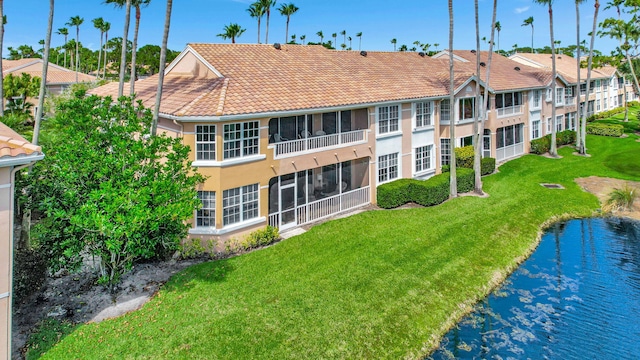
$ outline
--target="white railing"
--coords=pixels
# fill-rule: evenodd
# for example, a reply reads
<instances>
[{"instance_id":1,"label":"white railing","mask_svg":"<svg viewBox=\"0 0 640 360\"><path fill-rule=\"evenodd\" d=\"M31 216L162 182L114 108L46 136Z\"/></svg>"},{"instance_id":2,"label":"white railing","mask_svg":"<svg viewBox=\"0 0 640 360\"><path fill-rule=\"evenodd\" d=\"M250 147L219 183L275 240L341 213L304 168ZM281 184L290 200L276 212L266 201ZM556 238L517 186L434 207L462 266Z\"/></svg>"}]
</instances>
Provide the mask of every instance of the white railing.
<instances>
[{"instance_id":1,"label":"white railing","mask_svg":"<svg viewBox=\"0 0 640 360\"><path fill-rule=\"evenodd\" d=\"M298 226L332 216L341 212L346 211L361 206L366 205L370 203L370 187L366 186L351 191L325 198L296 207L296 217ZM269 214L269 225L276 227L280 227L280 213Z\"/></svg>"},{"instance_id":2,"label":"white railing","mask_svg":"<svg viewBox=\"0 0 640 360\"><path fill-rule=\"evenodd\" d=\"M520 143L512 145L501 148L496 149L496 161L500 161L523 154L524 152L524 143Z\"/></svg>"},{"instance_id":3,"label":"white railing","mask_svg":"<svg viewBox=\"0 0 640 360\"><path fill-rule=\"evenodd\" d=\"M366 134L366 130L357 130L353 131L334 134L317 136L294 140L289 141L279 142L274 144L275 158L282 157L282 156L296 153L321 149L359 142L363 142L367 140Z\"/></svg>"},{"instance_id":4,"label":"white railing","mask_svg":"<svg viewBox=\"0 0 640 360\"><path fill-rule=\"evenodd\" d=\"M522 113L522 106L520 105L515 105L517 106L513 106L501 108L496 109L496 111L497 117L501 117L513 115Z\"/></svg>"},{"instance_id":5,"label":"white railing","mask_svg":"<svg viewBox=\"0 0 640 360\"><path fill-rule=\"evenodd\" d=\"M565 105L571 105L575 104L575 97L565 97Z\"/></svg>"}]
</instances>

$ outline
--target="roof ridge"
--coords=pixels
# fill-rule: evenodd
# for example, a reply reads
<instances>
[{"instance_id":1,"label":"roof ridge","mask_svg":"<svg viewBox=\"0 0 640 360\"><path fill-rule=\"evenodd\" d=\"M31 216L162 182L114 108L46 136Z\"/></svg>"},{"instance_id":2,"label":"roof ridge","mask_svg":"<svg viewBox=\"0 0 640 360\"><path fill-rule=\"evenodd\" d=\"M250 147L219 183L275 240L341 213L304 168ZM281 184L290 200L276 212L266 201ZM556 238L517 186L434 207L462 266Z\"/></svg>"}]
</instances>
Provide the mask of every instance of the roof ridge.
<instances>
[{"instance_id":1,"label":"roof ridge","mask_svg":"<svg viewBox=\"0 0 640 360\"><path fill-rule=\"evenodd\" d=\"M184 114L189 110L195 106L201 99L208 95L218 86L218 82L214 81L207 89L208 90L204 91L194 99L175 113L180 116ZM225 82L224 84L228 83L228 79L226 78L225 77Z\"/></svg>"},{"instance_id":2,"label":"roof ridge","mask_svg":"<svg viewBox=\"0 0 640 360\"><path fill-rule=\"evenodd\" d=\"M218 105L216 112L216 115L220 116L223 114L226 97L226 94L229 82L229 78L225 78L222 87L220 94L220 97Z\"/></svg>"}]
</instances>

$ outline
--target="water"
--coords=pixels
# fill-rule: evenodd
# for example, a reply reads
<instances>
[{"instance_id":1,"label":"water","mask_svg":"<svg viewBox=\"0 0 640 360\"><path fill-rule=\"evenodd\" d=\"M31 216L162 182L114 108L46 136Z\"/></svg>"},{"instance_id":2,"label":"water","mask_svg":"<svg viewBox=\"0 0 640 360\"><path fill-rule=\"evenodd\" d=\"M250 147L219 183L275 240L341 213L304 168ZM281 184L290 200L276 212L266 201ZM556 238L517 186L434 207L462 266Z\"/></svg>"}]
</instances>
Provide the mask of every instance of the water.
<instances>
[{"instance_id":1,"label":"water","mask_svg":"<svg viewBox=\"0 0 640 360\"><path fill-rule=\"evenodd\" d=\"M444 337L439 349L427 359L640 359L640 223L613 218L607 219L597 218L558 223L545 233L537 250L504 284L476 306L476 310L464 319Z\"/></svg>"}]
</instances>

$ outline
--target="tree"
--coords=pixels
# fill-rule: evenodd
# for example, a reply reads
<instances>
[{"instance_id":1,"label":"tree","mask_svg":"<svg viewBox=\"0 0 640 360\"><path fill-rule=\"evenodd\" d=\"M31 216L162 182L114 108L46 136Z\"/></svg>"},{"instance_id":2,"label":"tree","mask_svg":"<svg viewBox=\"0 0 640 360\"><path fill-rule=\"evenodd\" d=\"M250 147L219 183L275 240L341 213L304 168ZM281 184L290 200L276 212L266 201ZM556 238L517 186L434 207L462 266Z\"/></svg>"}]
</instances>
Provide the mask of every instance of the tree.
<instances>
[{"instance_id":1,"label":"tree","mask_svg":"<svg viewBox=\"0 0 640 360\"><path fill-rule=\"evenodd\" d=\"M434 46L436 50L434 51L438 52L438 48L440 44L438 43L434 43Z\"/></svg>"},{"instance_id":2,"label":"tree","mask_svg":"<svg viewBox=\"0 0 640 360\"><path fill-rule=\"evenodd\" d=\"M343 42L345 45L347 41L346 30L342 30L340 33L342 36L343 34Z\"/></svg>"},{"instance_id":3,"label":"tree","mask_svg":"<svg viewBox=\"0 0 640 360\"><path fill-rule=\"evenodd\" d=\"M158 73L159 69L161 51L161 47L157 45L145 45L138 50L139 65L141 65L138 70L140 74L151 75ZM167 49L167 57L166 62L169 63L175 59L180 52Z\"/></svg>"},{"instance_id":4,"label":"tree","mask_svg":"<svg viewBox=\"0 0 640 360\"><path fill-rule=\"evenodd\" d=\"M104 28L104 19L101 17L92 20L94 27L100 31L100 47L98 51L99 52L98 59L98 64L102 63L101 62L101 57L103 48ZM98 70L98 74L99 76L99 72Z\"/></svg>"},{"instance_id":5,"label":"tree","mask_svg":"<svg viewBox=\"0 0 640 360\"><path fill-rule=\"evenodd\" d=\"M68 30L67 28L63 27L57 30L56 34L65 36L64 37L64 43L65 45L67 44ZM64 67L68 66L67 65L67 53L66 48L65 46L64 56Z\"/></svg>"},{"instance_id":6,"label":"tree","mask_svg":"<svg viewBox=\"0 0 640 360\"><path fill-rule=\"evenodd\" d=\"M257 19L258 27L258 44L262 43L261 42L260 29L261 31L261 19L264 15L265 12L260 1L258 1L254 3L250 5L250 6L247 10L252 18L256 18Z\"/></svg>"},{"instance_id":7,"label":"tree","mask_svg":"<svg viewBox=\"0 0 640 360\"><path fill-rule=\"evenodd\" d=\"M49 61L49 55L50 49L54 15L54 0L50 0L50 5L48 20L48 24L44 47L42 77L40 85L38 103L34 124L34 128L32 142L35 146L38 144L41 120L42 120L46 87L46 83Z\"/></svg>"},{"instance_id":8,"label":"tree","mask_svg":"<svg viewBox=\"0 0 640 360\"><path fill-rule=\"evenodd\" d=\"M476 77L477 75L475 90L475 98L474 115L475 119L473 123L473 129L472 144L474 148L474 165L473 165L476 181L478 177L477 174L481 174L481 148L479 145L483 139L479 132L479 123L481 120L481 109L480 82L481 78L480 74L481 68L480 62L481 62L480 34L479 23L479 11L478 0L474 0L475 31L476 33ZM482 188L481 184L474 183L474 191L478 194L483 194ZM487 82L484 87L489 86ZM486 37L482 39L486 40Z\"/></svg>"},{"instance_id":9,"label":"tree","mask_svg":"<svg viewBox=\"0 0 640 360\"><path fill-rule=\"evenodd\" d=\"M588 97L591 78L591 74L593 63L593 51L596 33L597 25L597 19L600 5L599 0L595 0L594 7L594 14L589 53L587 69L587 77L586 81L587 83L586 102L585 106L589 107L588 106ZM578 150L580 154L586 154L586 117L583 117L581 124L581 137L582 143Z\"/></svg>"},{"instance_id":10,"label":"tree","mask_svg":"<svg viewBox=\"0 0 640 360\"><path fill-rule=\"evenodd\" d=\"M216 35L226 40L227 39L231 39L233 44L235 44L236 40L236 38L242 36L240 35L246 31L247 30L242 28L239 24L235 23L230 23L232 24L226 25L224 27L224 32L220 34Z\"/></svg>"},{"instance_id":11,"label":"tree","mask_svg":"<svg viewBox=\"0 0 640 360\"><path fill-rule=\"evenodd\" d=\"M289 39L288 32L289 34L289 29L290 17L300 9L293 4L294 3L290 3L288 4L281 4L279 11L282 16L286 16L286 25L285 42Z\"/></svg>"},{"instance_id":12,"label":"tree","mask_svg":"<svg viewBox=\"0 0 640 360\"><path fill-rule=\"evenodd\" d=\"M399 48L398 51L403 52L409 51L408 50L408 48L406 44L402 44Z\"/></svg>"},{"instance_id":13,"label":"tree","mask_svg":"<svg viewBox=\"0 0 640 360\"><path fill-rule=\"evenodd\" d=\"M520 26L531 26L531 51L532 53L535 52L534 49L533 41L534 37L534 20L533 16L531 16L524 20L524 21L522 25Z\"/></svg>"},{"instance_id":14,"label":"tree","mask_svg":"<svg viewBox=\"0 0 640 360\"><path fill-rule=\"evenodd\" d=\"M359 50L361 50L361 44L362 34L363 34L362 32L358 32L357 34L356 32L356 37L360 38L359 39Z\"/></svg>"},{"instance_id":15,"label":"tree","mask_svg":"<svg viewBox=\"0 0 640 360\"><path fill-rule=\"evenodd\" d=\"M141 16L141 7L148 6L151 0L132 0L131 5L135 7L136 11L136 20L134 28L134 32L132 50L131 66L130 83L130 94L133 95L135 91L135 81L137 80L136 71L137 51L137 47L139 28Z\"/></svg>"},{"instance_id":16,"label":"tree","mask_svg":"<svg viewBox=\"0 0 640 360\"><path fill-rule=\"evenodd\" d=\"M450 115L450 149L451 147L450 156L450 198L455 198L458 196L457 189L457 178L455 150L455 124L454 117L455 102L454 63L453 49L454 37L454 17L452 0L448 0L449 22L449 93Z\"/></svg>"},{"instance_id":17,"label":"tree","mask_svg":"<svg viewBox=\"0 0 640 360\"><path fill-rule=\"evenodd\" d=\"M4 26L6 23L6 17L3 11L3 0L0 0L0 17L2 20L0 23L0 70L2 69L2 58L3 58L2 54L4 34ZM4 101L0 101L0 117L4 115ZM3 86L0 86L0 99L4 98L3 90ZM3 74L1 70L0 73L0 84L3 84Z\"/></svg>"},{"instance_id":18,"label":"tree","mask_svg":"<svg viewBox=\"0 0 640 360\"><path fill-rule=\"evenodd\" d=\"M78 78L79 56L79 30L80 24L81 26L84 21L84 19L79 16L74 16L70 18L69 22L66 23L67 26L75 26L76 28L75 51L75 63L76 79L76 83L78 83Z\"/></svg>"},{"instance_id":19,"label":"tree","mask_svg":"<svg viewBox=\"0 0 640 360\"><path fill-rule=\"evenodd\" d=\"M204 178L193 171L188 160L190 150L181 140L164 135L149 137L136 136L148 128L152 120L151 112L138 105L131 98L123 98L115 104L110 98L90 97L74 99L61 105L52 121L62 134L49 143L46 160L36 165L28 177L31 200L29 207L44 214L44 218L36 224L34 241L49 256L49 265L54 270L64 268L71 270L78 269L86 252L100 260L100 282L113 288L123 274L129 270L136 261L161 257L175 250L187 232L187 220L193 216L193 211L198 205L195 186Z\"/></svg>"},{"instance_id":20,"label":"tree","mask_svg":"<svg viewBox=\"0 0 640 360\"><path fill-rule=\"evenodd\" d=\"M167 53L167 46L169 34L172 8L172 0L167 0L165 19L165 23L162 42L158 78L158 84L155 101L150 133L151 137L155 137L156 135L163 88L164 74L166 65Z\"/></svg>"},{"instance_id":21,"label":"tree","mask_svg":"<svg viewBox=\"0 0 640 360\"><path fill-rule=\"evenodd\" d=\"M111 3L120 8L125 7L125 17L123 34L122 38L123 40L122 42L119 77L118 97L122 96L124 92L124 85L126 65L126 61L128 37L128 32L130 24L130 14L131 10L132 0L106 0L106 3Z\"/></svg>"},{"instance_id":22,"label":"tree","mask_svg":"<svg viewBox=\"0 0 640 360\"><path fill-rule=\"evenodd\" d=\"M300 39L303 43L304 46L305 44L306 35L302 35L301 34Z\"/></svg>"},{"instance_id":23,"label":"tree","mask_svg":"<svg viewBox=\"0 0 640 360\"><path fill-rule=\"evenodd\" d=\"M497 46L498 51L500 51L500 38L501 24L498 20L495 25L495 29L497 32L498 33Z\"/></svg>"},{"instance_id":24,"label":"tree","mask_svg":"<svg viewBox=\"0 0 640 360\"><path fill-rule=\"evenodd\" d=\"M393 43L394 49L395 52L396 50L396 48L397 40L398 39L394 38L390 41L392 45Z\"/></svg>"},{"instance_id":25,"label":"tree","mask_svg":"<svg viewBox=\"0 0 640 360\"><path fill-rule=\"evenodd\" d=\"M41 85L41 81L40 77L33 77L28 73L25 72L18 76L9 73L3 80L3 94L7 104L7 110L13 113L18 112L24 112L32 107L34 104L27 103L25 99L37 96ZM31 119L31 112L29 112L29 116Z\"/></svg>"},{"instance_id":26,"label":"tree","mask_svg":"<svg viewBox=\"0 0 640 360\"><path fill-rule=\"evenodd\" d=\"M353 49L352 48L352 38L350 35L347 39L349 42L349 50Z\"/></svg>"},{"instance_id":27,"label":"tree","mask_svg":"<svg viewBox=\"0 0 640 360\"><path fill-rule=\"evenodd\" d=\"M276 0L258 0L264 10L264 11L266 15L266 24L265 39L265 43L268 43L269 27L270 13L271 7L275 6L276 2Z\"/></svg>"},{"instance_id":28,"label":"tree","mask_svg":"<svg viewBox=\"0 0 640 360\"><path fill-rule=\"evenodd\" d=\"M320 43L321 45L325 42L323 40L324 36L322 31L319 31L315 34L320 37Z\"/></svg>"},{"instance_id":29,"label":"tree","mask_svg":"<svg viewBox=\"0 0 640 360\"><path fill-rule=\"evenodd\" d=\"M550 38L552 57L552 80L550 85L551 95L551 123L552 121L551 143L549 153L552 157L557 157L556 128L556 88L557 74L556 67L555 44L553 28L553 13L552 6L553 0L534 0L536 3L548 6L549 19L550 23Z\"/></svg>"},{"instance_id":30,"label":"tree","mask_svg":"<svg viewBox=\"0 0 640 360\"><path fill-rule=\"evenodd\" d=\"M578 113L576 137L576 145L578 152L582 144L581 131L581 121L583 114L587 110L586 107L588 103L588 94L585 94L585 109L581 105L581 93L580 89L581 85L580 76L581 68L580 63L581 65L580 26L580 20L579 5L586 0L575 0L576 16L576 42L577 46L576 50L577 68L577 90L576 88L577 93Z\"/></svg>"},{"instance_id":31,"label":"tree","mask_svg":"<svg viewBox=\"0 0 640 360\"><path fill-rule=\"evenodd\" d=\"M106 74L107 56L107 52L106 43L108 43L108 33L110 29L111 25L110 22L105 21L103 25L102 31L104 31L105 35L105 41L104 56L103 79L106 79ZM100 68L100 64L98 64L98 69Z\"/></svg>"},{"instance_id":32,"label":"tree","mask_svg":"<svg viewBox=\"0 0 640 360\"><path fill-rule=\"evenodd\" d=\"M332 36L334 40L333 41L334 44L336 44L335 46L337 47L337 33L333 33Z\"/></svg>"}]
</instances>

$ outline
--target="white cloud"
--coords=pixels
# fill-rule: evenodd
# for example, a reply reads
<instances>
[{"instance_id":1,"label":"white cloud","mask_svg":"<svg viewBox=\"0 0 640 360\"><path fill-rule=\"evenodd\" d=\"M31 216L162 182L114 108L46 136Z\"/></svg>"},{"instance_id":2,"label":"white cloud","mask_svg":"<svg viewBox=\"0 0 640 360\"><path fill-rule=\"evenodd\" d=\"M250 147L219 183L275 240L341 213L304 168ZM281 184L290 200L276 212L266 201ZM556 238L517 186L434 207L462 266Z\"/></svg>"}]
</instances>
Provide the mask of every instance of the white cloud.
<instances>
[{"instance_id":1,"label":"white cloud","mask_svg":"<svg viewBox=\"0 0 640 360\"><path fill-rule=\"evenodd\" d=\"M514 12L517 14L520 14L525 12L529 10L530 7L528 6L523 7L515 8Z\"/></svg>"}]
</instances>

